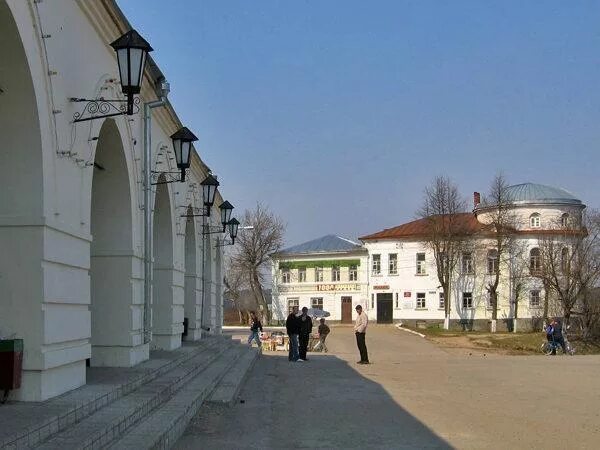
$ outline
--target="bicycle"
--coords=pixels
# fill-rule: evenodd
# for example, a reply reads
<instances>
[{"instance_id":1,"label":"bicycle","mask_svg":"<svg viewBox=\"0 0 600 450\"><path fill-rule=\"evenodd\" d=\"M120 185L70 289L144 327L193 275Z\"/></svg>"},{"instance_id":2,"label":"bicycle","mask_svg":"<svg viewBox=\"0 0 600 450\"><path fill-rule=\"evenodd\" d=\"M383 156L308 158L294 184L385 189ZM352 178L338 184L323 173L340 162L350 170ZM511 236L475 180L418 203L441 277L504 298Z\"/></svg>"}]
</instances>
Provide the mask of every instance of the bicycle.
<instances>
[{"instance_id":1,"label":"bicycle","mask_svg":"<svg viewBox=\"0 0 600 450\"><path fill-rule=\"evenodd\" d=\"M553 353L559 353L557 352L563 353L563 349L559 342L557 342L553 339L552 341L545 341L541 346L541 351L546 355L550 355ZM566 354L571 355L571 356L575 354L575 350L567 340L564 340L565 344Z\"/></svg>"}]
</instances>

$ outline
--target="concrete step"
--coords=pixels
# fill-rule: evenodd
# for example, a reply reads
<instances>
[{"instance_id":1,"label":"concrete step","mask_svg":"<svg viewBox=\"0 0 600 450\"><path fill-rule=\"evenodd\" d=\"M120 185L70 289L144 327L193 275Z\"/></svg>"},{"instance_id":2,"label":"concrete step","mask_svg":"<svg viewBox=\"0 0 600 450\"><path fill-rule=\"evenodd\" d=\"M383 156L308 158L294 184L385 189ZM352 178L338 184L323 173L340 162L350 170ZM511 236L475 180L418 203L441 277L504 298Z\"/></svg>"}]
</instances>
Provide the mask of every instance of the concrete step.
<instances>
[{"instance_id":1,"label":"concrete step","mask_svg":"<svg viewBox=\"0 0 600 450\"><path fill-rule=\"evenodd\" d=\"M69 427L53 435L42 443L38 448L49 450L58 448L65 449L85 448L90 449L105 448L108 443L117 438L124 432L148 415L156 408L169 399L177 390L206 369L224 353L228 352L233 344L229 341L219 339L212 345L208 345L196 352L166 373L161 373L128 394L117 399L96 411Z\"/></svg>"},{"instance_id":2,"label":"concrete step","mask_svg":"<svg viewBox=\"0 0 600 450\"><path fill-rule=\"evenodd\" d=\"M221 345L232 345L230 339L214 336L198 342L184 344L184 346L174 351L152 351L150 359L130 368L89 368L87 384L77 389L47 401L38 403L14 402L3 405L0 416L2 424L0 435L0 448L18 449L34 447L105 407L185 363L199 353Z\"/></svg>"},{"instance_id":3,"label":"concrete step","mask_svg":"<svg viewBox=\"0 0 600 450\"><path fill-rule=\"evenodd\" d=\"M214 390L207 400L211 404L223 405L230 406L235 402L246 378L259 357L260 353L255 348L250 351L243 352L241 356L235 362Z\"/></svg>"},{"instance_id":4,"label":"concrete step","mask_svg":"<svg viewBox=\"0 0 600 450\"><path fill-rule=\"evenodd\" d=\"M244 367L248 369L260 354L259 349L250 349L245 346L236 345L231 348L199 375L186 384L167 401L141 422L126 432L124 436L112 444L110 448L115 450L134 449L163 449L172 447L183 433L192 418L196 415L203 403L217 391L219 384L227 377L227 383L234 383L233 378L228 377L232 372L236 372L240 384L246 375L241 373ZM230 388L229 393L235 390L239 390L239 386ZM223 394L217 398L224 398Z\"/></svg>"}]
</instances>

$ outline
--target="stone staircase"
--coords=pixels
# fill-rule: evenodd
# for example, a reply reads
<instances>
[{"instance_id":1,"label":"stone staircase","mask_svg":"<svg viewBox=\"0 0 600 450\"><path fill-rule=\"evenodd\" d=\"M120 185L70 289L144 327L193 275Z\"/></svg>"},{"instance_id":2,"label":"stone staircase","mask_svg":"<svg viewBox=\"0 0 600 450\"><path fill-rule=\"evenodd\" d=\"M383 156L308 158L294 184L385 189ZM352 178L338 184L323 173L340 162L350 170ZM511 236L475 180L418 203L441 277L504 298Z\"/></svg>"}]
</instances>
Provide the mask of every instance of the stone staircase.
<instances>
[{"instance_id":1,"label":"stone staircase","mask_svg":"<svg viewBox=\"0 0 600 450\"><path fill-rule=\"evenodd\" d=\"M191 419L205 402L230 403L235 399L247 373L261 353L256 349L250 349L224 336L213 336L194 343L185 343L183 347L173 352L152 352L151 359L131 369L94 369L87 385L57 398L35 405L22 404L6 405L22 415L26 414L28 406L32 406L32 425L23 427L4 439L0 438L0 448L18 449L25 448L58 449L142 448L168 448L173 445L183 432ZM9 419L3 421L2 426L11 426Z\"/></svg>"}]
</instances>

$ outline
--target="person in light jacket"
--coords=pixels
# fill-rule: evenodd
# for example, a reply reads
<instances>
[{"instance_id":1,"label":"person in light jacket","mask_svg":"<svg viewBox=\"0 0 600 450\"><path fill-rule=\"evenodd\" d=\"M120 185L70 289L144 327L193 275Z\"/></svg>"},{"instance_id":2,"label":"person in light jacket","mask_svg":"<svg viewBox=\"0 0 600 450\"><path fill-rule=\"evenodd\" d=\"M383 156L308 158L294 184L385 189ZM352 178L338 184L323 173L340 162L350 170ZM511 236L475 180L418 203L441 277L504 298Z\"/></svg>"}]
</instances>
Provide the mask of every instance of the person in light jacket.
<instances>
[{"instance_id":1,"label":"person in light jacket","mask_svg":"<svg viewBox=\"0 0 600 450\"><path fill-rule=\"evenodd\" d=\"M366 314L363 310L361 305L357 305L355 309L357 313L354 329L357 344L360 354L360 361L357 362L357 364L369 364L368 354L365 340L367 325L368 327L368 318Z\"/></svg>"}]
</instances>

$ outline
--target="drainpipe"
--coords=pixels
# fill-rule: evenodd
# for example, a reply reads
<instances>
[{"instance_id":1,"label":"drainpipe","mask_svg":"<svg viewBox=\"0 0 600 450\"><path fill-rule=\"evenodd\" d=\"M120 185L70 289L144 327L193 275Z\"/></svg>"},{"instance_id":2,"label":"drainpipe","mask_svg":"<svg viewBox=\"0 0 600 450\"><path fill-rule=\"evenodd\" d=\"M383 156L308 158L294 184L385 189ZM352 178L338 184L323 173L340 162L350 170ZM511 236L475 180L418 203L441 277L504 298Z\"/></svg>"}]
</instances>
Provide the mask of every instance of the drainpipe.
<instances>
[{"instance_id":1,"label":"drainpipe","mask_svg":"<svg viewBox=\"0 0 600 450\"><path fill-rule=\"evenodd\" d=\"M150 313L152 290L152 277L153 273L152 260L152 198L151 169L152 165L151 142L151 110L154 108L165 106L167 101L167 96L170 90L169 82L161 81L161 95L158 100L144 103L144 169L143 173L144 177L144 305L143 324L144 344L151 342L151 320Z\"/></svg>"}]
</instances>

